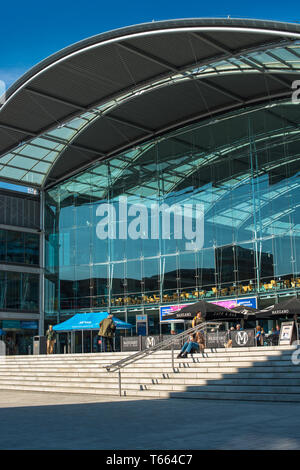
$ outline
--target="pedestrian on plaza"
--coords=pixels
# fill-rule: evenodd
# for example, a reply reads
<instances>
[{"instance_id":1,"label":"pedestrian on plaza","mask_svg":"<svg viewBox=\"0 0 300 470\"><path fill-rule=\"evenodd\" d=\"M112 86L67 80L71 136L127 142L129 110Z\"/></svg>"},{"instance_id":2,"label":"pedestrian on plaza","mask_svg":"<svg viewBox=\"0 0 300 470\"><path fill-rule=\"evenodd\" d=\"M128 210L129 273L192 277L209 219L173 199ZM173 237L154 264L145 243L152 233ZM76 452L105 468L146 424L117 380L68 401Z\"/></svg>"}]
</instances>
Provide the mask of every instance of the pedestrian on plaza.
<instances>
[{"instance_id":1,"label":"pedestrian on plaza","mask_svg":"<svg viewBox=\"0 0 300 470\"><path fill-rule=\"evenodd\" d=\"M49 327L47 331L46 332L47 348L47 354L53 354L54 349L54 345L56 341L56 333L53 329L53 325L49 325Z\"/></svg>"},{"instance_id":2,"label":"pedestrian on plaza","mask_svg":"<svg viewBox=\"0 0 300 470\"><path fill-rule=\"evenodd\" d=\"M109 314L107 318L105 318L101 321L99 325L100 329L98 333L99 338L98 345L99 343L104 346L101 349L107 352L109 351L114 352L113 341L114 334L116 329L116 327L113 321L113 315ZM100 349L99 347L98 350Z\"/></svg>"}]
</instances>

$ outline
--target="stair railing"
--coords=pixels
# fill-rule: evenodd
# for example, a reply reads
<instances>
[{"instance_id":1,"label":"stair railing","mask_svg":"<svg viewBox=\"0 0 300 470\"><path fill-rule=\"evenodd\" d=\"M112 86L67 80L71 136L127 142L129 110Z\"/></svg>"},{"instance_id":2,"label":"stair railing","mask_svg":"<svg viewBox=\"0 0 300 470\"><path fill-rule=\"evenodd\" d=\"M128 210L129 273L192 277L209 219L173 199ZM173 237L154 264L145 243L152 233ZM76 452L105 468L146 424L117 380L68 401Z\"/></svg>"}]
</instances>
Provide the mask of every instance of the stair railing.
<instances>
[{"instance_id":1,"label":"stair railing","mask_svg":"<svg viewBox=\"0 0 300 470\"><path fill-rule=\"evenodd\" d=\"M218 334L221 323L210 321L212 322L207 321L200 324L192 328L188 329L183 332L157 344L151 347L138 352L128 356L112 364L105 367L108 372L114 372L118 371L119 387L119 395L122 396L121 370L130 364L132 364L158 351L171 347L172 354L171 356L172 364L172 368L175 373L175 368L174 347L178 342L199 331L203 332L205 336L205 344L206 342L207 330L211 328L216 329Z\"/></svg>"}]
</instances>

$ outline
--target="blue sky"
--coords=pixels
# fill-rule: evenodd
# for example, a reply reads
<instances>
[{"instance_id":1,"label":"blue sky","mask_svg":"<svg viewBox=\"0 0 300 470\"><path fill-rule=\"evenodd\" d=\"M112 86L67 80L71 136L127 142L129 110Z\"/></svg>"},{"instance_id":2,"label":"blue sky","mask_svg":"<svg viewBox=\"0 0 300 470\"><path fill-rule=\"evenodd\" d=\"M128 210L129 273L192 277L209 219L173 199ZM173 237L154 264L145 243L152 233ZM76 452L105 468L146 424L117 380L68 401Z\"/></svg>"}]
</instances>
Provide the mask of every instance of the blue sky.
<instances>
[{"instance_id":1,"label":"blue sky","mask_svg":"<svg viewBox=\"0 0 300 470\"><path fill-rule=\"evenodd\" d=\"M202 2L198 0L163 0L141 1L101 0L96 1L86 0L82 1L72 0L54 0L50 1L18 1L2 2L1 8L0 51L0 77L8 86L31 67L51 54L73 43L90 36L106 31L134 24L168 19L202 17L225 17L229 15L234 18L253 18L292 22L300 22L299 0L288 0L275 2L270 0L237 1L233 0L226 1L218 0Z\"/></svg>"}]
</instances>

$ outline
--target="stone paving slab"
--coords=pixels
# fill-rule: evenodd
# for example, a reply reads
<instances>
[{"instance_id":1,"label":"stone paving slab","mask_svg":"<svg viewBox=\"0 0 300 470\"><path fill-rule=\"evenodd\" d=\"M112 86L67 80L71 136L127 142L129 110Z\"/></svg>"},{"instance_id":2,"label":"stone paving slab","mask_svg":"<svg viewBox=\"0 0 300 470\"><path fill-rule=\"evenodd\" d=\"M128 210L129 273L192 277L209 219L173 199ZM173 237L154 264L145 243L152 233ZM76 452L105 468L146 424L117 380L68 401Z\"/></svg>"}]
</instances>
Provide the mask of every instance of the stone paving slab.
<instances>
[{"instance_id":1,"label":"stone paving slab","mask_svg":"<svg viewBox=\"0 0 300 470\"><path fill-rule=\"evenodd\" d=\"M83 449L129 449L145 450L207 449L236 450L241 449L300 449L300 403L257 403L233 401L234 402L208 400L160 399L139 399L135 397L125 398L90 395L70 395L66 394L11 391L0 391L0 449L64 449L68 450Z\"/></svg>"}]
</instances>

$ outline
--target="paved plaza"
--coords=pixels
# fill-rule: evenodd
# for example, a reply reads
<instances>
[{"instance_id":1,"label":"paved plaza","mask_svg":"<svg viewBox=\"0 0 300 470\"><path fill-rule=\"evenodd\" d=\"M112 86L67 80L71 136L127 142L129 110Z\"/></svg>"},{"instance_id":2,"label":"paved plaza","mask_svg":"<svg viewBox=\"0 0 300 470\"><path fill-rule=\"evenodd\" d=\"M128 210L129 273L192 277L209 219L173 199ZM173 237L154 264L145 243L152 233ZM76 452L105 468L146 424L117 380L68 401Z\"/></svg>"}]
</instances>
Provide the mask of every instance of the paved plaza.
<instances>
[{"instance_id":1,"label":"paved plaza","mask_svg":"<svg viewBox=\"0 0 300 470\"><path fill-rule=\"evenodd\" d=\"M223 450L254 449L277 449L284 450L300 448L300 403L263 403L175 399L155 400L151 399L145 400L139 399L102 397L94 395L78 395L55 393L44 393L0 390L0 449L63 449L67 450L84 449L120 449L157 450L172 449L219 449Z\"/></svg>"}]
</instances>

